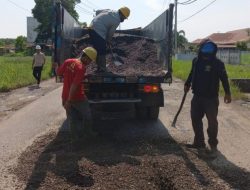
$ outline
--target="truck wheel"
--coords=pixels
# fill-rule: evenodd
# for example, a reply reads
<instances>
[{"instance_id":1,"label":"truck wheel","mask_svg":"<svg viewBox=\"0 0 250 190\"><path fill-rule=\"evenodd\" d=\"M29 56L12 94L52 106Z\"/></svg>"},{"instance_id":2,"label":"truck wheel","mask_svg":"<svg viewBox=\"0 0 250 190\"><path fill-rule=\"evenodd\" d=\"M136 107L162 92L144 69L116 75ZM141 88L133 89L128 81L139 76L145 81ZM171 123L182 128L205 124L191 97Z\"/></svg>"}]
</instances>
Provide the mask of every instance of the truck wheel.
<instances>
[{"instance_id":1,"label":"truck wheel","mask_svg":"<svg viewBox=\"0 0 250 190\"><path fill-rule=\"evenodd\" d=\"M148 115L149 119L153 120L157 120L159 115L159 107L149 107L148 110Z\"/></svg>"},{"instance_id":2,"label":"truck wheel","mask_svg":"<svg viewBox=\"0 0 250 190\"><path fill-rule=\"evenodd\" d=\"M139 119L146 119L147 115L147 111L148 111L146 107L137 107L136 110L136 117Z\"/></svg>"}]
</instances>

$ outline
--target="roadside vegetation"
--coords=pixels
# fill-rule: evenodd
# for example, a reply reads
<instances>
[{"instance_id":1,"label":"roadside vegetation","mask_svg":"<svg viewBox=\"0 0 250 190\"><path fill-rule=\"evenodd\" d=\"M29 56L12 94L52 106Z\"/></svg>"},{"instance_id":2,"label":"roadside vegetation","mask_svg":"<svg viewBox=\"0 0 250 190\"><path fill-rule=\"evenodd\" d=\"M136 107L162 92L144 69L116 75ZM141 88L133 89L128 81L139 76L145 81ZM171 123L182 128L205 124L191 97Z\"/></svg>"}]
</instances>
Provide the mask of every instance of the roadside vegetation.
<instances>
[{"instance_id":1,"label":"roadside vegetation","mask_svg":"<svg viewBox=\"0 0 250 190\"><path fill-rule=\"evenodd\" d=\"M247 65L245 64L250 65L250 53L246 53L248 54L242 54L241 57L241 64Z\"/></svg>"},{"instance_id":2,"label":"roadside vegetation","mask_svg":"<svg viewBox=\"0 0 250 190\"><path fill-rule=\"evenodd\" d=\"M35 80L32 74L32 61L33 57L32 56L26 57L19 57L1 56L0 59L0 92L7 91L11 89L17 88L32 84L35 84ZM51 59L50 57L46 57L46 63L42 72L42 80L50 78L51 70Z\"/></svg>"},{"instance_id":3,"label":"roadside vegetation","mask_svg":"<svg viewBox=\"0 0 250 190\"><path fill-rule=\"evenodd\" d=\"M173 75L176 77L181 79L185 81L187 78L191 68L191 61L183 61L173 59ZM229 79L232 78L250 78L250 67L247 65L232 65L226 64L226 67ZM244 94L240 92L239 88L233 84L231 82L230 85L233 99L237 99L244 98ZM223 90L222 85L220 85L220 93L222 97L224 95L224 91Z\"/></svg>"}]
</instances>

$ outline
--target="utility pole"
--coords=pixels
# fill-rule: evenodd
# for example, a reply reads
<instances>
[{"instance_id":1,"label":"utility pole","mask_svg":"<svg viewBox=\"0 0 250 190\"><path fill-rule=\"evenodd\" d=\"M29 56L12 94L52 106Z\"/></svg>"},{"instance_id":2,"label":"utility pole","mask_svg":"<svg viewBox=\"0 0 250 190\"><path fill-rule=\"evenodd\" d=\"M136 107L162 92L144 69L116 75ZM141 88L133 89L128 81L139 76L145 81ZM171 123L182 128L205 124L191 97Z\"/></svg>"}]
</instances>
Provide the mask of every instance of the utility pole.
<instances>
[{"instance_id":1,"label":"utility pole","mask_svg":"<svg viewBox=\"0 0 250 190\"><path fill-rule=\"evenodd\" d=\"M177 2L178 4L177 0L175 0L175 20L174 35L174 39L175 45L174 43L175 55L177 52Z\"/></svg>"}]
</instances>

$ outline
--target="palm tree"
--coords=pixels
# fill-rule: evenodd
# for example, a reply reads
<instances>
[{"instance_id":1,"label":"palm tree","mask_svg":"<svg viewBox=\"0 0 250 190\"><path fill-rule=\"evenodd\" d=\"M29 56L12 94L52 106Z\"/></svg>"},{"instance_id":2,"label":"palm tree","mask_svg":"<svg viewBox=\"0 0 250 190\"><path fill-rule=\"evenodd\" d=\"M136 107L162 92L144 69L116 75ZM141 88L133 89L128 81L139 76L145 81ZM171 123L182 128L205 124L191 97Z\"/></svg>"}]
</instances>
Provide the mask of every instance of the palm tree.
<instances>
[{"instance_id":1,"label":"palm tree","mask_svg":"<svg viewBox=\"0 0 250 190\"><path fill-rule=\"evenodd\" d=\"M177 32L177 45L178 49L184 49L186 44L188 43L188 41L186 37L185 36L185 31L183 30L181 30Z\"/></svg>"}]
</instances>

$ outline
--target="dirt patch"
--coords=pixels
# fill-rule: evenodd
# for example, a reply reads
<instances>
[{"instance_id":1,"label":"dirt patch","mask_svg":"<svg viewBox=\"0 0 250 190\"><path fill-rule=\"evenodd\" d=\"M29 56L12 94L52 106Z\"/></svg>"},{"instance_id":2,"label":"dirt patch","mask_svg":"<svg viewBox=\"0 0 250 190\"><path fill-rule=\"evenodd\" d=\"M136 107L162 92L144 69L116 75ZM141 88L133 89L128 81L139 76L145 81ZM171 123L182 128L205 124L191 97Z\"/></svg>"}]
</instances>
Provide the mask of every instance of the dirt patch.
<instances>
[{"instance_id":1,"label":"dirt patch","mask_svg":"<svg viewBox=\"0 0 250 190\"><path fill-rule=\"evenodd\" d=\"M19 159L17 167L13 168L12 171L24 185L28 189L127 189L201 189L222 190L234 188L243 189L249 189L249 179L241 173L236 173L226 169L220 174L211 169L212 160L204 160L199 158L196 152L187 151L184 147L178 144L170 137L152 137L129 138L122 136L118 133L119 129L110 129L100 136L102 137L84 139L74 146L70 145L69 133L65 132L53 132L41 137L30 147L25 151ZM230 187L224 180L229 178L233 181L234 186Z\"/></svg>"},{"instance_id":2,"label":"dirt patch","mask_svg":"<svg viewBox=\"0 0 250 190\"><path fill-rule=\"evenodd\" d=\"M117 66L112 59L112 55L110 50L111 49L107 48L107 55L106 57L108 70L118 75L131 76L136 76L140 75L147 76L164 76L163 67L159 62L157 58L157 49L156 45L153 40L137 36L122 35L124 36L119 36L113 37L113 43L115 44L113 48L113 53L117 55L124 64ZM80 54L81 50L91 44L88 35L75 42L73 46L73 51L75 56ZM96 65L90 65L87 70L87 74L92 74L96 69Z\"/></svg>"}]
</instances>

